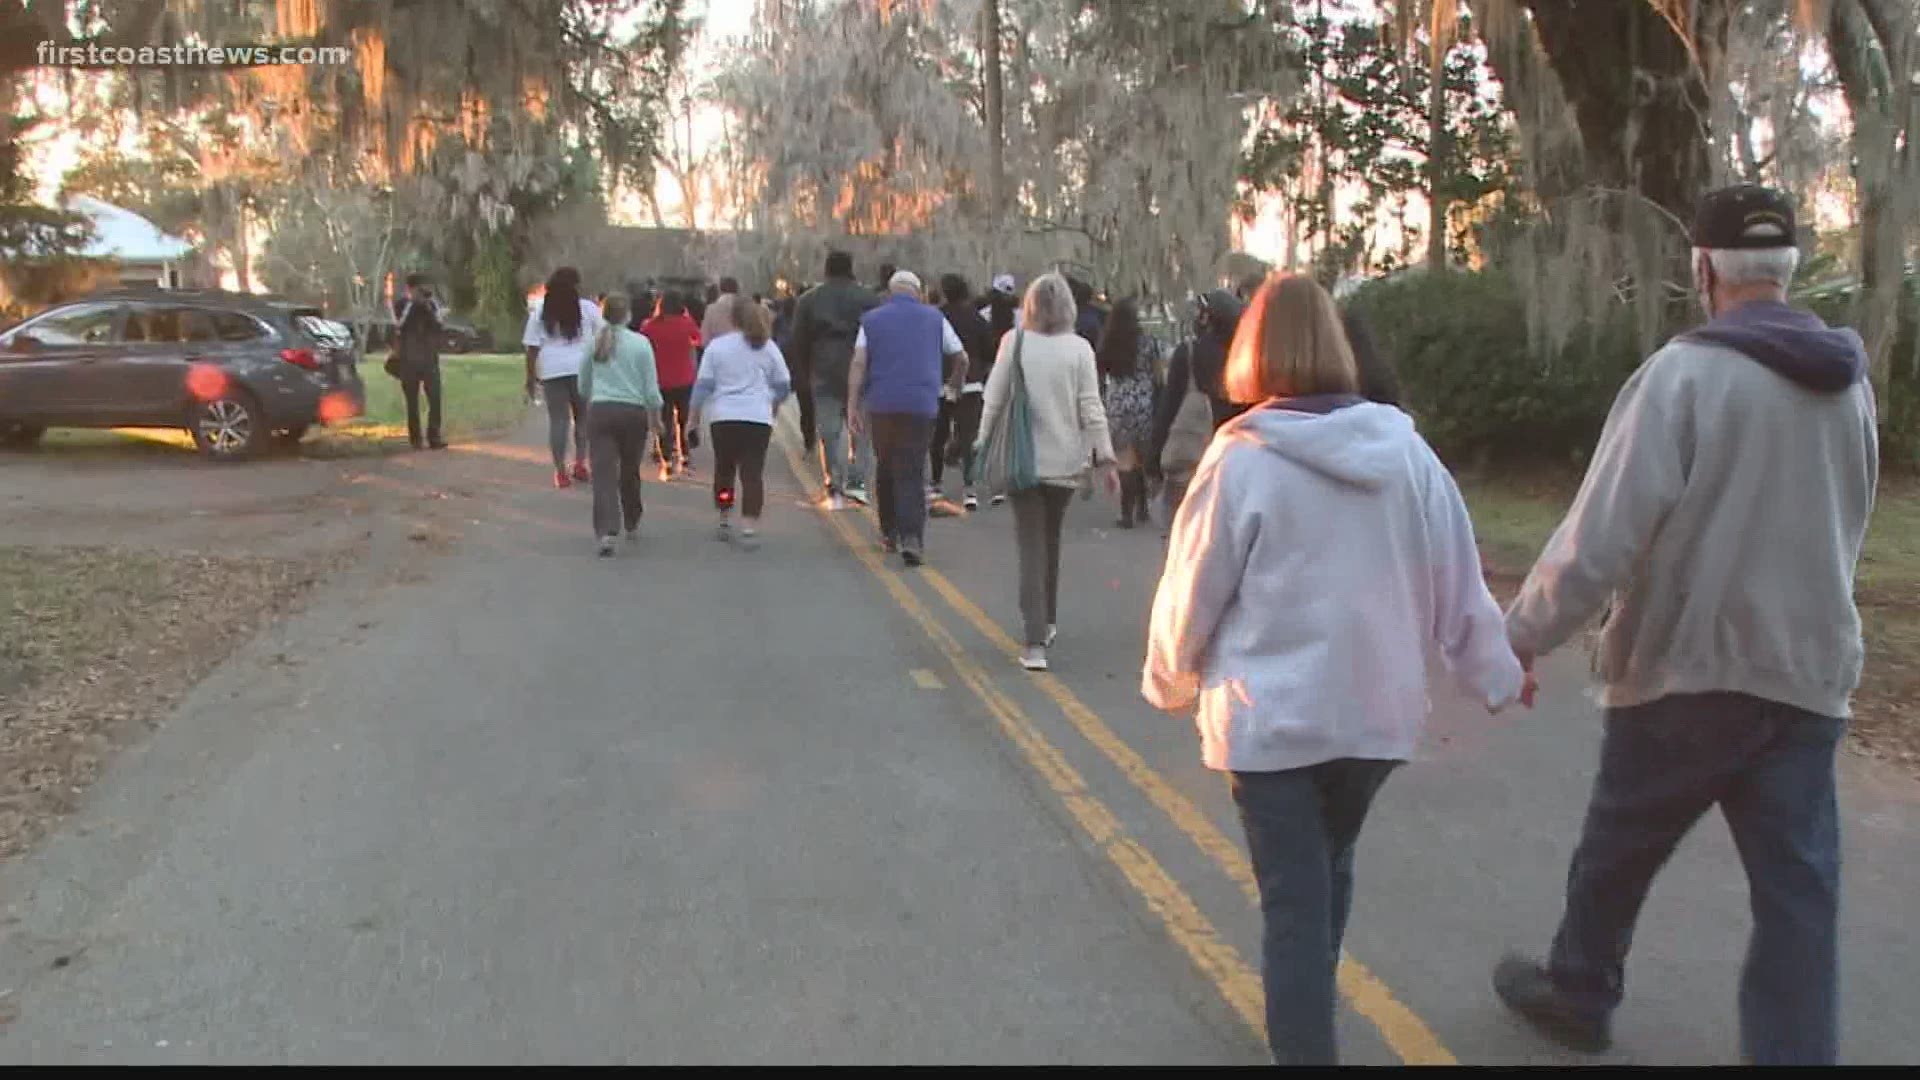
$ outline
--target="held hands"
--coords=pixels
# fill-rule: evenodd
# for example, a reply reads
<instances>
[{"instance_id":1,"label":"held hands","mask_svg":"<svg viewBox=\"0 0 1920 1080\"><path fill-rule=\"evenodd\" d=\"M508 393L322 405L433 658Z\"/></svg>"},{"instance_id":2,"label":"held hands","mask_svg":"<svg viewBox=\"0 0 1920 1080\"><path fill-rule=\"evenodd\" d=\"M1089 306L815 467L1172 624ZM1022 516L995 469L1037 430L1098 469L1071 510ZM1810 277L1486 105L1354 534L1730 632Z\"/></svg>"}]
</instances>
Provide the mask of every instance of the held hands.
<instances>
[{"instance_id":1,"label":"held hands","mask_svg":"<svg viewBox=\"0 0 1920 1080\"><path fill-rule=\"evenodd\" d=\"M849 431L856 437L863 437L865 433L865 427L861 413L853 407L848 407L846 425Z\"/></svg>"},{"instance_id":2,"label":"held hands","mask_svg":"<svg viewBox=\"0 0 1920 1080\"><path fill-rule=\"evenodd\" d=\"M1107 495L1111 497L1119 494L1121 487L1119 472L1115 464L1110 461L1097 467L1101 484Z\"/></svg>"},{"instance_id":3,"label":"held hands","mask_svg":"<svg viewBox=\"0 0 1920 1080\"><path fill-rule=\"evenodd\" d=\"M1518 699L1519 703L1529 710L1535 708L1539 686L1539 682L1534 670L1535 656L1528 650L1516 650L1515 655L1523 668L1523 683ZM1489 706L1489 712L1496 715L1501 712L1503 707Z\"/></svg>"}]
</instances>

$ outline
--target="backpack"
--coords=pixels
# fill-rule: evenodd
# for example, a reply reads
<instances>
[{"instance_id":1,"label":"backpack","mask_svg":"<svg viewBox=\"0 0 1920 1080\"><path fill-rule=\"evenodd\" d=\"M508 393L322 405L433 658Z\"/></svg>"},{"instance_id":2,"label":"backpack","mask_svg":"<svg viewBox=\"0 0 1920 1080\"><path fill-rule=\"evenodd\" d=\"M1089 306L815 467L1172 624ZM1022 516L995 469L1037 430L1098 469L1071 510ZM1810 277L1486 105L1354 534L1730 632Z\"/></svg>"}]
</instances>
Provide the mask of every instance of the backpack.
<instances>
[{"instance_id":1,"label":"backpack","mask_svg":"<svg viewBox=\"0 0 1920 1080\"><path fill-rule=\"evenodd\" d=\"M1160 465L1163 472L1176 476L1186 475L1196 468L1204 454L1214 432L1212 402L1201 389L1191 370L1191 343L1188 343L1189 367L1189 385L1174 417L1161 452Z\"/></svg>"}]
</instances>

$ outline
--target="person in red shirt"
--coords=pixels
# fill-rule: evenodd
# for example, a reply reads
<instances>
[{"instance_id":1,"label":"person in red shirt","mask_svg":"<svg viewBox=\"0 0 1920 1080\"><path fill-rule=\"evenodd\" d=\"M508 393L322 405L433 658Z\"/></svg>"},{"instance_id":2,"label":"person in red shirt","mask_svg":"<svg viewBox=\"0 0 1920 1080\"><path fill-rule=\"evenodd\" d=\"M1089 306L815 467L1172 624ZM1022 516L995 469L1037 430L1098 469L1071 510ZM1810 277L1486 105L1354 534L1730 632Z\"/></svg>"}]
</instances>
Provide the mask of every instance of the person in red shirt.
<instances>
[{"instance_id":1,"label":"person in red shirt","mask_svg":"<svg viewBox=\"0 0 1920 1080\"><path fill-rule=\"evenodd\" d=\"M699 327L688 313L684 297L678 292L669 290L660 298L660 313L645 321L641 330L653 347L662 395L665 401L660 451L663 471L684 474L691 470L691 450L698 446L697 430L690 430L687 421L692 390L697 374L695 352L702 344Z\"/></svg>"}]
</instances>

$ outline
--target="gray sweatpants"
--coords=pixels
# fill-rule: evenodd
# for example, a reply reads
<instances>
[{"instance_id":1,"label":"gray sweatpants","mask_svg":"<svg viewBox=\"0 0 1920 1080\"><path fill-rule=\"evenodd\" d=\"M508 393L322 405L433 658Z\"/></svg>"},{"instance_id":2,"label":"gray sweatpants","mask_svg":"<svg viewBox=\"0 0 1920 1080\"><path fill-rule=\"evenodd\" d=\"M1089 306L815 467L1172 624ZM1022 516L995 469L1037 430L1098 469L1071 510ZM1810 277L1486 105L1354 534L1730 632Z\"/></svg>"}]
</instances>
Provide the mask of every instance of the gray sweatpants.
<instances>
[{"instance_id":1,"label":"gray sweatpants","mask_svg":"<svg viewBox=\"0 0 1920 1080\"><path fill-rule=\"evenodd\" d=\"M543 394L549 418L549 445L556 471L565 469L569 430L571 426L576 462L586 462L589 458L589 437L585 414L586 406L580 395L577 376L565 376L542 380Z\"/></svg>"},{"instance_id":2,"label":"gray sweatpants","mask_svg":"<svg viewBox=\"0 0 1920 1080\"><path fill-rule=\"evenodd\" d=\"M1045 645L1049 625L1056 622L1061 538L1065 513L1074 495L1074 488L1042 486L1012 493L1009 498L1013 510L1017 548L1019 589L1026 645Z\"/></svg>"},{"instance_id":3,"label":"gray sweatpants","mask_svg":"<svg viewBox=\"0 0 1920 1080\"><path fill-rule=\"evenodd\" d=\"M629 531L636 528L642 516L641 475L643 452L649 427L649 410L640 405L612 402L601 402L590 406L586 425L590 432L594 530L597 537L615 536L623 525Z\"/></svg>"}]
</instances>

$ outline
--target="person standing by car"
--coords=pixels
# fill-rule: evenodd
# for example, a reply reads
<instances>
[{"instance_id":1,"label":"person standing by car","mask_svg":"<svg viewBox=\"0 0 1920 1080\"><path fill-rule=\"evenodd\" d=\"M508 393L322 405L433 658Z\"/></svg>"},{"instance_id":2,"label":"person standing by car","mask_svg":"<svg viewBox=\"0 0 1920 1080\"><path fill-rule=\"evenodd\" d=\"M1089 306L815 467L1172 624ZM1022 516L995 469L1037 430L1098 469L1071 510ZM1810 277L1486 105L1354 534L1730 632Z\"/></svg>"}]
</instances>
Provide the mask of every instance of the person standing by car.
<instances>
[{"instance_id":1,"label":"person standing by car","mask_svg":"<svg viewBox=\"0 0 1920 1080\"><path fill-rule=\"evenodd\" d=\"M545 295L538 308L530 314L522 337L526 352L528 393L531 397L537 388L544 396L549 417L549 444L555 470L554 485L562 489L590 479L588 440L584 402L579 393L579 373L602 320L598 308L579 294L580 276L576 268L561 266L548 279ZM566 467L566 455L570 432L576 453L571 472Z\"/></svg>"},{"instance_id":2,"label":"person standing by car","mask_svg":"<svg viewBox=\"0 0 1920 1080\"><path fill-rule=\"evenodd\" d=\"M1227 773L1247 839L1263 917L1262 961L1268 1042L1276 1065L1336 1065L1336 970L1352 898L1355 845L1374 797L1397 766L1413 756L1430 711L1429 686L1442 664L1468 693L1491 709L1532 701L1532 690L1484 580L1467 508L1450 475L1404 412L1361 398L1362 380L1330 295L1309 277L1279 276L1261 289L1228 354L1221 389L1232 401L1253 406L1213 438L1174 521L1173 539L1152 607L1141 694L1156 708L1195 716L1206 767Z\"/></svg>"},{"instance_id":3,"label":"person standing by car","mask_svg":"<svg viewBox=\"0 0 1920 1080\"><path fill-rule=\"evenodd\" d=\"M406 406L409 441L413 448L445 449L447 444L442 437L442 379L440 365L440 344L445 329L444 312L427 279L423 274L410 274L406 280L407 292L396 313L395 358ZM419 399L423 389L427 400L427 416L423 441Z\"/></svg>"}]
</instances>

